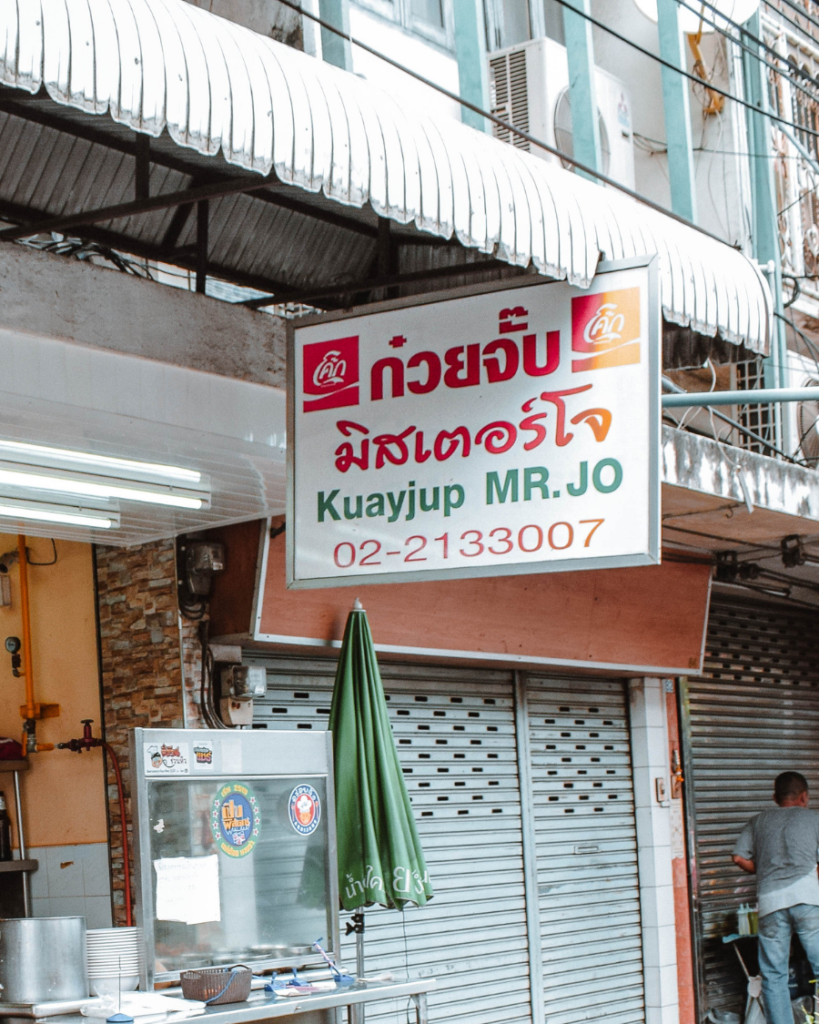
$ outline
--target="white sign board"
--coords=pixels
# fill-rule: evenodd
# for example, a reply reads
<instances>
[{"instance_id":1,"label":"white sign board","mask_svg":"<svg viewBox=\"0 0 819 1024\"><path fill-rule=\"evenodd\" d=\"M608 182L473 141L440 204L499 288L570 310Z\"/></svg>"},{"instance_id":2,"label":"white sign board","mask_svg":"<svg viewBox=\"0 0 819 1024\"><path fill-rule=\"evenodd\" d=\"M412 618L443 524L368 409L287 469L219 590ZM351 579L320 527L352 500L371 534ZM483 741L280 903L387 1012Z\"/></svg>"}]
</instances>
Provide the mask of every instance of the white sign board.
<instances>
[{"instance_id":1,"label":"white sign board","mask_svg":"<svg viewBox=\"0 0 819 1024\"><path fill-rule=\"evenodd\" d=\"M633 566L659 562L660 315L655 263L599 272L588 292L560 283L541 283L414 304L385 304L364 313L300 321L291 328L289 406L288 586L302 587Z\"/></svg>"}]
</instances>

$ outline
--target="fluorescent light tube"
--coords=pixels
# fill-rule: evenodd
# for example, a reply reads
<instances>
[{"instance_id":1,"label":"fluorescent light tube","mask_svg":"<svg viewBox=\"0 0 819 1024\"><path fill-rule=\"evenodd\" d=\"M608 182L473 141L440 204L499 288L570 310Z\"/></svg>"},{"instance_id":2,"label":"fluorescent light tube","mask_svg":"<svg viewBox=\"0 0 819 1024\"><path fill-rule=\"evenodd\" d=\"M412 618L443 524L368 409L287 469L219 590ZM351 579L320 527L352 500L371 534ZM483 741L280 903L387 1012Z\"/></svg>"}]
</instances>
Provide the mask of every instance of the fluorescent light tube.
<instances>
[{"instance_id":1,"label":"fluorescent light tube","mask_svg":"<svg viewBox=\"0 0 819 1024\"><path fill-rule=\"evenodd\" d=\"M96 498L113 498L194 510L202 509L209 505L209 494L161 484L153 485L86 474L29 466L19 466L13 463L0 463L0 484L13 487L73 494Z\"/></svg>"},{"instance_id":2,"label":"fluorescent light tube","mask_svg":"<svg viewBox=\"0 0 819 1024\"><path fill-rule=\"evenodd\" d=\"M8 459L16 461L33 458L51 462L56 460L121 472L150 476L192 484L201 483L202 475L199 471L171 465L144 462L71 450L0 439L0 453L5 454Z\"/></svg>"},{"instance_id":3,"label":"fluorescent light tube","mask_svg":"<svg viewBox=\"0 0 819 1024\"><path fill-rule=\"evenodd\" d=\"M120 516L116 513L99 512L78 507L32 502L24 502L0 496L0 518L7 518L15 520L26 520L102 529L118 528L120 524Z\"/></svg>"}]
</instances>

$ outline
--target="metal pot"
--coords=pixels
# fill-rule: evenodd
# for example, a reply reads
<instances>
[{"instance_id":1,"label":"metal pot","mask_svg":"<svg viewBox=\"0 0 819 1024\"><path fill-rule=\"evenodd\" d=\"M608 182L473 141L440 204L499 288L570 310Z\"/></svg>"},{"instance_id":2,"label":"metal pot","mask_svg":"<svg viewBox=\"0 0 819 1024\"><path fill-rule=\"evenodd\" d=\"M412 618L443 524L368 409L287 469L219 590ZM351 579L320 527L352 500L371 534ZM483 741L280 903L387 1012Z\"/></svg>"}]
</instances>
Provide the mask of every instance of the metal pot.
<instances>
[{"instance_id":1,"label":"metal pot","mask_svg":"<svg viewBox=\"0 0 819 1024\"><path fill-rule=\"evenodd\" d=\"M86 921L84 917L23 918L0 919L0 1001L17 1003L85 999L89 993L86 952Z\"/></svg>"}]
</instances>

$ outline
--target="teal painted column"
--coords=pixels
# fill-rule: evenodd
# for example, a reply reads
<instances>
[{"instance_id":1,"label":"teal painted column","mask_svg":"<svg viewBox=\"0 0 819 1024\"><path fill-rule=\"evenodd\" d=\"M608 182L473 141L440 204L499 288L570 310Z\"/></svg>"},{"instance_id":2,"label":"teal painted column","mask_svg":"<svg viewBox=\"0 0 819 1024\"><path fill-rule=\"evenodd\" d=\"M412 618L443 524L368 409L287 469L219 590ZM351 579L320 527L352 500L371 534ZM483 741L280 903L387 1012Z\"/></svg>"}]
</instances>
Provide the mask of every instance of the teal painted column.
<instances>
[{"instance_id":1,"label":"teal painted column","mask_svg":"<svg viewBox=\"0 0 819 1024\"><path fill-rule=\"evenodd\" d=\"M456 0L453 4L456 52L458 67L460 96L484 110L489 110L490 104L487 59L486 33L482 0ZM462 106L461 118L464 123L480 131L490 131L490 126L484 117Z\"/></svg>"},{"instance_id":2,"label":"teal painted column","mask_svg":"<svg viewBox=\"0 0 819 1024\"><path fill-rule=\"evenodd\" d=\"M751 37L761 38L760 16L757 11L746 24L749 34L742 40L747 48L742 55L746 99L754 106L754 110L746 109L752 202L753 247L755 257L762 266L773 264L773 272L766 274L772 289L776 312L783 314L781 264L770 124L767 114L770 110L766 67L753 56L759 52ZM764 382L766 387L783 387L788 385L787 362L787 342L784 325L777 317L774 322L770 356L764 361ZM788 415L783 415L781 405L777 407L778 445L787 452L792 442Z\"/></svg>"},{"instance_id":3,"label":"teal painted column","mask_svg":"<svg viewBox=\"0 0 819 1024\"><path fill-rule=\"evenodd\" d=\"M693 223L697 222L696 190L693 159L688 80L674 68L686 70L683 40L678 21L678 6L676 0L657 0L660 56L674 67L661 67L668 168L671 190L671 204L673 212Z\"/></svg>"},{"instance_id":4,"label":"teal painted column","mask_svg":"<svg viewBox=\"0 0 819 1024\"><path fill-rule=\"evenodd\" d=\"M319 0L319 17L343 32L347 38L342 38L322 27L321 33L322 60L348 71L352 71L352 57L350 40L349 0Z\"/></svg>"},{"instance_id":5,"label":"teal painted column","mask_svg":"<svg viewBox=\"0 0 819 1024\"><path fill-rule=\"evenodd\" d=\"M567 0L575 10L563 6L563 21L568 60L569 83L572 118L573 157L592 169L602 172L598 108L596 98L594 56L591 23L585 15L590 15L589 0ZM598 180L588 175L593 180Z\"/></svg>"}]
</instances>

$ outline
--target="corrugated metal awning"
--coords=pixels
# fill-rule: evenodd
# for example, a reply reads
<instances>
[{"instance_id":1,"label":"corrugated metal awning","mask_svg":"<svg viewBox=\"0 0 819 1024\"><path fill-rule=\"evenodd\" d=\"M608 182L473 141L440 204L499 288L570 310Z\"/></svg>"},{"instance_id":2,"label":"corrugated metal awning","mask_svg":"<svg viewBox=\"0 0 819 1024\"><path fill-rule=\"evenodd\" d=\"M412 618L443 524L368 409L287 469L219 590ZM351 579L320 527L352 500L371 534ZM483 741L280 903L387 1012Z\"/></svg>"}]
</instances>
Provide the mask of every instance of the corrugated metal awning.
<instances>
[{"instance_id":1,"label":"corrugated metal awning","mask_svg":"<svg viewBox=\"0 0 819 1024\"><path fill-rule=\"evenodd\" d=\"M666 320L765 354L771 330L772 303L768 287L757 266L740 252L623 196L449 119L436 119L403 107L366 81L178 0L6 0L0 4L0 84L37 96L43 88L52 102L160 139L165 134L178 146L264 176L270 173L313 203L372 212L406 228L405 241L420 234L452 240L518 268L532 266L541 274L588 288L600 258L617 259L657 252L660 258L662 301ZM281 248L287 237L249 210L250 198L221 199L216 241L222 252L221 266L242 270L246 262L288 276L287 261L258 251L259 232L267 232L266 248ZM372 261L371 239L349 238L342 227L323 227L321 237L292 232L292 244L302 265L300 283L321 286L338 280L338 260L343 254L346 270ZM94 163L78 162L75 177L48 182L49 209L72 209L61 190L88 178ZM170 227L160 214L139 217L132 235L145 242L152 229L160 239ZM17 191L32 194L29 178L0 183L0 199L18 205ZM98 159L98 171L116 178L115 169ZM164 188L181 187L167 174ZM103 194L116 196L103 179ZM12 130L0 123L0 136Z\"/></svg>"}]
</instances>

